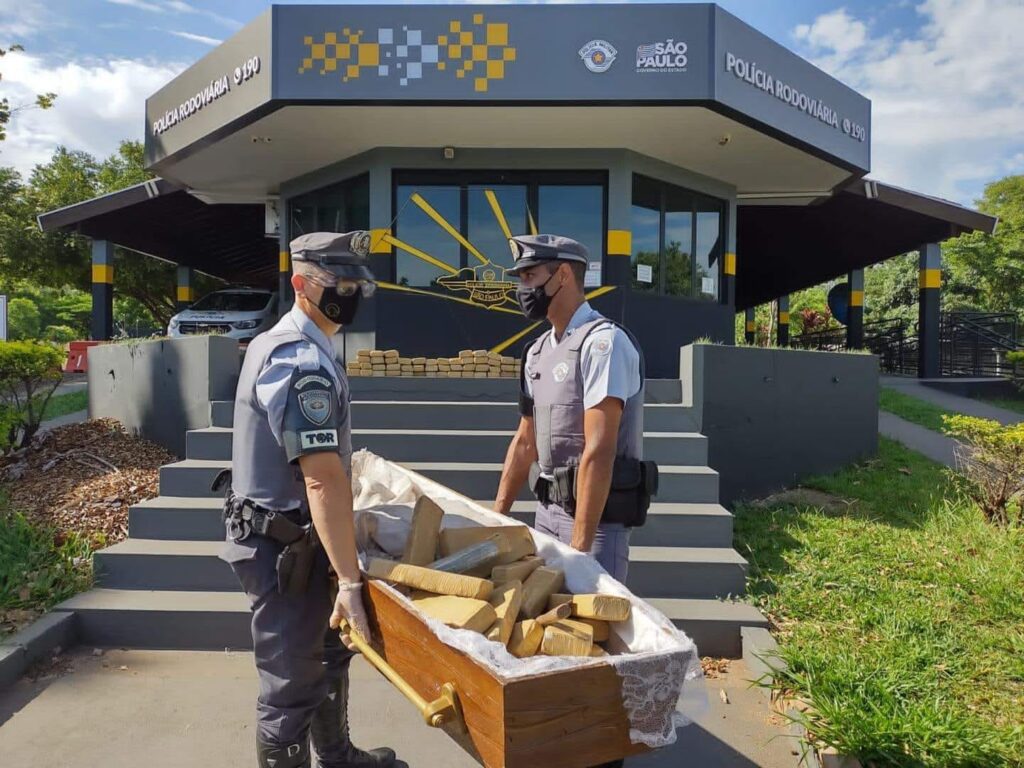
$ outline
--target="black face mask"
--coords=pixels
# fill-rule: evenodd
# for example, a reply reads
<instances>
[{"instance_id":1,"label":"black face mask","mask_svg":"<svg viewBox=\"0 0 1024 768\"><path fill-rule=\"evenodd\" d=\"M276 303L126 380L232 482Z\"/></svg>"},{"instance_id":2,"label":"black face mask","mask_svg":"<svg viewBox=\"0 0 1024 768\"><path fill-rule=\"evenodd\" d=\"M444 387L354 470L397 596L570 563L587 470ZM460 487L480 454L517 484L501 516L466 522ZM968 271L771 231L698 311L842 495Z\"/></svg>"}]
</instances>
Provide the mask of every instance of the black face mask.
<instances>
[{"instance_id":1,"label":"black face mask","mask_svg":"<svg viewBox=\"0 0 1024 768\"><path fill-rule=\"evenodd\" d=\"M561 290L561 285L554 294L548 295L544 289L554 276L553 272L546 281L541 285L531 289L521 285L516 288L516 298L524 314L527 319L536 321L545 319L550 305L555 295Z\"/></svg>"},{"instance_id":2,"label":"black face mask","mask_svg":"<svg viewBox=\"0 0 1024 768\"><path fill-rule=\"evenodd\" d=\"M359 291L350 296L341 296L334 287L325 288L317 306L331 322L344 326L349 325L353 320L359 305L361 295Z\"/></svg>"}]
</instances>

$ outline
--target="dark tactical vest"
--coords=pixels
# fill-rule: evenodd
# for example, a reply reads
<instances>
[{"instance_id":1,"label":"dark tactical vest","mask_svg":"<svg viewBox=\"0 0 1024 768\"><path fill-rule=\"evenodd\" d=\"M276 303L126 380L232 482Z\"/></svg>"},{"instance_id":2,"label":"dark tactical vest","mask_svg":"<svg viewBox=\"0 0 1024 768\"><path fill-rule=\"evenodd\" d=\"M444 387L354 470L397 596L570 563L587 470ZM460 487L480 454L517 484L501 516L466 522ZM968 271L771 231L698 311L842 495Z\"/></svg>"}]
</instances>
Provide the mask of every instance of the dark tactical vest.
<instances>
[{"instance_id":1,"label":"dark tactical vest","mask_svg":"<svg viewBox=\"0 0 1024 768\"><path fill-rule=\"evenodd\" d=\"M278 510L285 508L287 501L293 499L305 500L305 487L299 466L288 462L284 448L276 440L270 426L268 416L256 399L256 384L258 377L275 349L290 342L306 341L323 351L334 363L334 378L339 394L339 412L343 416L338 428L338 450L346 470L350 474L352 449L348 383L344 368L336 359L332 350L325 349L299 330L289 313L271 329L255 338L248 347L240 374L236 393L232 447L232 489L237 496L247 498L265 507Z\"/></svg>"},{"instance_id":2,"label":"dark tactical vest","mask_svg":"<svg viewBox=\"0 0 1024 768\"><path fill-rule=\"evenodd\" d=\"M584 395L580 351L589 334L597 328L616 326L612 321L599 315L578 328L553 349L548 338L553 331L542 335L527 352L534 407L534 421L539 465L542 475L550 477L554 468L578 463L584 448ZM641 385L638 392L626 400L617 437L616 457L643 459L643 414L644 392L643 366L641 357ZM641 350L631 338L641 356Z\"/></svg>"}]
</instances>

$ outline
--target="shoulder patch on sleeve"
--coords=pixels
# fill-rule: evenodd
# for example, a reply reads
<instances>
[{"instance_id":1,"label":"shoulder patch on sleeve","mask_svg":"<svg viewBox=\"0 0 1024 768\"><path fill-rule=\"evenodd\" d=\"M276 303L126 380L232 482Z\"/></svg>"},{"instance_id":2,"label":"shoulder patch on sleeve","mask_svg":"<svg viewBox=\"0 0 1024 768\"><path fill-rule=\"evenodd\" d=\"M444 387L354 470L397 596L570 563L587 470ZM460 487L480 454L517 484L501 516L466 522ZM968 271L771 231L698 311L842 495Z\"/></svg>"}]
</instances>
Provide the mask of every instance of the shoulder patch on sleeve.
<instances>
[{"instance_id":1,"label":"shoulder patch on sleeve","mask_svg":"<svg viewBox=\"0 0 1024 768\"><path fill-rule=\"evenodd\" d=\"M304 342L299 344L296 351L299 370L304 371L315 371L320 369L321 365L319 353L316 347L312 343Z\"/></svg>"}]
</instances>

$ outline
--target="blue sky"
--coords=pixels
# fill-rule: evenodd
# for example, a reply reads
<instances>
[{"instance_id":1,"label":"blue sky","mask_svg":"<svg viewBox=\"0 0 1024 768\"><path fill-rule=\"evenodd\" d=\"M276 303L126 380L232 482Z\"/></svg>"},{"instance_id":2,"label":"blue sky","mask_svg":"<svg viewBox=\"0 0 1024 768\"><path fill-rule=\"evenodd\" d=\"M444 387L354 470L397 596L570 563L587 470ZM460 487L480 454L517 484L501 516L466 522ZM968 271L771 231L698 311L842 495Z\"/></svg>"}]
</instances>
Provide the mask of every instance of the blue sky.
<instances>
[{"instance_id":1,"label":"blue sky","mask_svg":"<svg viewBox=\"0 0 1024 768\"><path fill-rule=\"evenodd\" d=\"M838 2L827 0L723 0L719 4L748 23L873 99L873 177L968 204L979 196L986 182L1024 169L1024 57L1020 56L1017 35L1024 27L1024 0L881 0ZM0 163L27 172L61 144L101 155L110 152L121 138L141 138L144 98L268 7L260 0L0 0L0 48L19 41L27 51L0 59L0 93L18 105L40 90L60 93L55 110L20 114L0 150Z\"/></svg>"}]
</instances>

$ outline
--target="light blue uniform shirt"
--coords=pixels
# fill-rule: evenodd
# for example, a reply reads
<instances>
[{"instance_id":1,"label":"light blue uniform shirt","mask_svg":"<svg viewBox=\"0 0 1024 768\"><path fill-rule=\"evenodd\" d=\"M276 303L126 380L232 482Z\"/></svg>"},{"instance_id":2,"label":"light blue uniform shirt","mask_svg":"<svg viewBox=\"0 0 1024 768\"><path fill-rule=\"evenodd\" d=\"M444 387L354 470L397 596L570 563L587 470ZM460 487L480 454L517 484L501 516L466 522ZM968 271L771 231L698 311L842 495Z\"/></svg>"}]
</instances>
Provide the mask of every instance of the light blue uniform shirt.
<instances>
[{"instance_id":1,"label":"light blue uniform shirt","mask_svg":"<svg viewBox=\"0 0 1024 768\"><path fill-rule=\"evenodd\" d=\"M640 390L639 354L629 337L620 327L611 325L590 332L580 351L580 366L583 379L584 408L588 409L597 406L607 397L616 397L624 402ZM549 342L554 349L586 323L602 316L585 301L576 311L568 323L561 339L556 340L553 331L549 336ZM527 394L532 397L532 378L528 375L531 370L527 363L525 379Z\"/></svg>"},{"instance_id":2,"label":"light blue uniform shirt","mask_svg":"<svg viewBox=\"0 0 1024 768\"><path fill-rule=\"evenodd\" d=\"M322 367L329 372L337 391L344 395L338 404L339 424L339 438L343 431L349 429L350 419L348 403L348 387L338 380L333 355L333 346L330 340L312 320L295 305L281 322L292 322L302 334L316 342L300 341L283 344L273 351L257 378L256 387L256 399L260 406L266 411L271 429L277 442L283 446L283 425L284 413L293 372L298 368L303 371L315 371ZM289 500L282 508L298 507L300 499Z\"/></svg>"}]
</instances>

